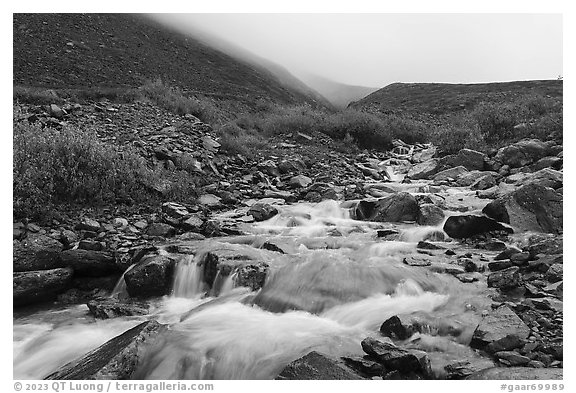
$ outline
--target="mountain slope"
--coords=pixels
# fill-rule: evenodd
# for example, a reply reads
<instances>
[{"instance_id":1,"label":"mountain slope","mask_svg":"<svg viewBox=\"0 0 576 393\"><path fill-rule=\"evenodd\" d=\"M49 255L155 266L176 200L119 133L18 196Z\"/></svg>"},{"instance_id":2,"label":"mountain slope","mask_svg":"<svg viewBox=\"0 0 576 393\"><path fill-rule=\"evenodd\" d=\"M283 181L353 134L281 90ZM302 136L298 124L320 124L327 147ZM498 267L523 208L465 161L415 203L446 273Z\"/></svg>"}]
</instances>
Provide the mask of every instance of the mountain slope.
<instances>
[{"instance_id":1,"label":"mountain slope","mask_svg":"<svg viewBox=\"0 0 576 393\"><path fill-rule=\"evenodd\" d=\"M337 107L343 108L352 102L359 100L379 89L378 88L361 86L350 85L341 83L313 74L304 73L298 76L302 81L325 97L330 102Z\"/></svg>"},{"instance_id":2,"label":"mountain slope","mask_svg":"<svg viewBox=\"0 0 576 393\"><path fill-rule=\"evenodd\" d=\"M191 93L240 102L251 105L260 100L284 104L298 104L307 103L314 106L322 105L315 98L295 89L288 88L272 75L202 43L198 40L166 27L144 16L125 14L13 14L14 84L58 88L111 87L135 87L158 77Z\"/></svg>"},{"instance_id":3,"label":"mountain slope","mask_svg":"<svg viewBox=\"0 0 576 393\"><path fill-rule=\"evenodd\" d=\"M351 107L371 112L396 112L427 113L435 115L440 115L466 109L471 109L480 102L484 101L496 103L510 102L523 95L532 94L539 94L562 100L563 84L561 80L538 80L534 81L522 81L495 83L471 84L416 83L394 83L383 88L352 104Z\"/></svg>"}]
</instances>

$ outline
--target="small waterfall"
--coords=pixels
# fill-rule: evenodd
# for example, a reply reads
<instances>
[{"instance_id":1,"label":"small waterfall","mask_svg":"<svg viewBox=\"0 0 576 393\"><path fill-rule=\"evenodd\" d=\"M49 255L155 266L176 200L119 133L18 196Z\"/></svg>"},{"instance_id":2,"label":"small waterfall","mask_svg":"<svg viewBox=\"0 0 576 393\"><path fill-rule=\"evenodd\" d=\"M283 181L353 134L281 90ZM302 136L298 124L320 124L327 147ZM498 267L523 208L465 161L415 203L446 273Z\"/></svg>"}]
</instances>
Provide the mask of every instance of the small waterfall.
<instances>
[{"instance_id":1,"label":"small waterfall","mask_svg":"<svg viewBox=\"0 0 576 393\"><path fill-rule=\"evenodd\" d=\"M125 280L124 279L125 274L133 268L136 264L132 264L127 268L121 276L113 290L110 296L110 297L121 298L128 297L127 289Z\"/></svg>"},{"instance_id":2,"label":"small waterfall","mask_svg":"<svg viewBox=\"0 0 576 393\"><path fill-rule=\"evenodd\" d=\"M229 293L235 286L236 278L239 272L235 272L231 274L223 281L221 289L219 294L222 295Z\"/></svg>"},{"instance_id":3,"label":"small waterfall","mask_svg":"<svg viewBox=\"0 0 576 393\"><path fill-rule=\"evenodd\" d=\"M206 285L203 280L203 266L198 264L193 255L187 255L178 262L176 267L173 288L173 292L172 296L175 297L192 298L206 291Z\"/></svg>"}]
</instances>

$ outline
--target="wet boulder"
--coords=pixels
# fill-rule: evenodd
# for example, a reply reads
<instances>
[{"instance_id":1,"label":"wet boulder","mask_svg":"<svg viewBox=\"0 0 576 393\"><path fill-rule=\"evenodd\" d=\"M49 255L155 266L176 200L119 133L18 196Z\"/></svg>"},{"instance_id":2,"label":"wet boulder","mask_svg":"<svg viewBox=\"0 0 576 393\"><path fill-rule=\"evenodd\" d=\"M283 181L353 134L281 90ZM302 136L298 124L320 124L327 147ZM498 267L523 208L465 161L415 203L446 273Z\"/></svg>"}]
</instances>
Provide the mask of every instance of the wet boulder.
<instances>
[{"instance_id":1,"label":"wet boulder","mask_svg":"<svg viewBox=\"0 0 576 393\"><path fill-rule=\"evenodd\" d=\"M506 219L506 215L511 226L520 231L531 231L553 233L561 233L563 229L563 224L562 195L550 188L535 184L527 184L499 199L488 204L482 211L491 218L503 220Z\"/></svg>"},{"instance_id":2,"label":"wet boulder","mask_svg":"<svg viewBox=\"0 0 576 393\"><path fill-rule=\"evenodd\" d=\"M125 273L124 278L128 293L132 297L141 297L162 296L168 294L171 289L176 261L171 257L164 255L154 255L143 258L136 266Z\"/></svg>"},{"instance_id":3,"label":"wet boulder","mask_svg":"<svg viewBox=\"0 0 576 393\"><path fill-rule=\"evenodd\" d=\"M167 326L152 320L144 322L114 338L80 358L65 365L55 372L46 377L47 380L119 380L132 379L134 374L138 367L147 346L155 342L162 333L167 330Z\"/></svg>"},{"instance_id":4,"label":"wet boulder","mask_svg":"<svg viewBox=\"0 0 576 393\"><path fill-rule=\"evenodd\" d=\"M247 249L243 252L238 250L221 249L219 250L213 250L207 253L201 263L203 266L204 282L213 288L216 283L216 277L219 275L224 278L236 273L235 281L235 285L247 287L253 290L259 290L264 284L268 270L268 264L258 258L257 252Z\"/></svg>"},{"instance_id":5,"label":"wet boulder","mask_svg":"<svg viewBox=\"0 0 576 393\"><path fill-rule=\"evenodd\" d=\"M62 293L70 288L72 280L73 270L69 268L59 268L55 269L21 272L13 272L13 302L14 306L19 306L43 302L51 300L55 298L57 294Z\"/></svg>"},{"instance_id":6,"label":"wet boulder","mask_svg":"<svg viewBox=\"0 0 576 393\"><path fill-rule=\"evenodd\" d=\"M321 353L314 351L292 362L285 367L276 378L278 380L356 380L363 379L362 377L350 369L338 359L335 359Z\"/></svg>"},{"instance_id":7,"label":"wet boulder","mask_svg":"<svg viewBox=\"0 0 576 393\"><path fill-rule=\"evenodd\" d=\"M31 233L22 241L13 240L13 271L18 272L25 271L44 270L58 268L63 266L61 259L61 252L64 246L60 242L48 236L40 234L35 234Z\"/></svg>"},{"instance_id":8,"label":"wet boulder","mask_svg":"<svg viewBox=\"0 0 576 393\"><path fill-rule=\"evenodd\" d=\"M520 367L492 367L474 373L467 377L468 380L563 380L563 369L559 368L542 368Z\"/></svg>"},{"instance_id":9,"label":"wet boulder","mask_svg":"<svg viewBox=\"0 0 576 393\"><path fill-rule=\"evenodd\" d=\"M549 149L546 143L536 139L529 139L527 140L523 140L508 146L501 148L497 153L495 158L504 165L507 165L511 168L520 168L534 163L547 155Z\"/></svg>"},{"instance_id":10,"label":"wet boulder","mask_svg":"<svg viewBox=\"0 0 576 393\"><path fill-rule=\"evenodd\" d=\"M414 323L414 319L409 316L405 315L396 315L391 317L384 321L380 328L380 331L384 336L399 340L405 340L411 337L415 333L419 331L418 326Z\"/></svg>"},{"instance_id":11,"label":"wet boulder","mask_svg":"<svg viewBox=\"0 0 576 393\"><path fill-rule=\"evenodd\" d=\"M248 210L247 214L252 216L256 222L268 220L278 214L278 210L274 206L264 203L256 203Z\"/></svg>"},{"instance_id":12,"label":"wet boulder","mask_svg":"<svg viewBox=\"0 0 576 393\"><path fill-rule=\"evenodd\" d=\"M510 350L521 347L530 334L530 329L508 306L501 306L490 313L483 318L475 330L470 345L472 348L481 349L491 353Z\"/></svg>"},{"instance_id":13,"label":"wet boulder","mask_svg":"<svg viewBox=\"0 0 576 393\"><path fill-rule=\"evenodd\" d=\"M375 202L374 210L369 217L369 221L386 222L417 221L420 210L419 205L415 197L409 193L403 192L399 192L388 197L380 199Z\"/></svg>"},{"instance_id":14,"label":"wet boulder","mask_svg":"<svg viewBox=\"0 0 576 393\"><path fill-rule=\"evenodd\" d=\"M512 229L501 224L495 220L484 216L466 215L459 216L451 216L446 221L443 228L446 233L451 237L457 239L468 238L477 235L493 231L503 231L509 233L513 233Z\"/></svg>"},{"instance_id":15,"label":"wet boulder","mask_svg":"<svg viewBox=\"0 0 576 393\"><path fill-rule=\"evenodd\" d=\"M69 250L63 251L61 255L63 264L74 269L75 275L96 277L105 276L120 271L119 267L116 263L116 259L113 254L108 252L78 249Z\"/></svg>"}]
</instances>

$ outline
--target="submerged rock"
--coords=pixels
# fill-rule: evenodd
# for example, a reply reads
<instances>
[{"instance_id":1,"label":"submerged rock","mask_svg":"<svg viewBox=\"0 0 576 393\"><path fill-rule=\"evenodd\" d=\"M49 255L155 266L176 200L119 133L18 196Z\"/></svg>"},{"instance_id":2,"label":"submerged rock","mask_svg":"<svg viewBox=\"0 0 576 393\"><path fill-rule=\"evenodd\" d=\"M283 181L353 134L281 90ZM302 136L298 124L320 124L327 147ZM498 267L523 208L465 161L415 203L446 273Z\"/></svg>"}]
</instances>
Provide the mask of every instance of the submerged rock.
<instances>
[{"instance_id":1,"label":"submerged rock","mask_svg":"<svg viewBox=\"0 0 576 393\"><path fill-rule=\"evenodd\" d=\"M105 379L116 380L131 379L136 370L143 355L146 346L154 342L163 331L167 330L167 326L154 321L146 321L114 338L77 360L70 362L44 379L51 380L101 380Z\"/></svg>"},{"instance_id":2,"label":"submerged rock","mask_svg":"<svg viewBox=\"0 0 576 393\"><path fill-rule=\"evenodd\" d=\"M55 269L23 272L13 272L13 302L14 306L20 306L52 300L57 294L65 292L71 286L73 270L69 268L59 268Z\"/></svg>"},{"instance_id":3,"label":"submerged rock","mask_svg":"<svg viewBox=\"0 0 576 393\"><path fill-rule=\"evenodd\" d=\"M351 370L338 360L331 358L326 355L314 351L292 362L283 369L275 379L280 380L358 380L363 378Z\"/></svg>"}]
</instances>

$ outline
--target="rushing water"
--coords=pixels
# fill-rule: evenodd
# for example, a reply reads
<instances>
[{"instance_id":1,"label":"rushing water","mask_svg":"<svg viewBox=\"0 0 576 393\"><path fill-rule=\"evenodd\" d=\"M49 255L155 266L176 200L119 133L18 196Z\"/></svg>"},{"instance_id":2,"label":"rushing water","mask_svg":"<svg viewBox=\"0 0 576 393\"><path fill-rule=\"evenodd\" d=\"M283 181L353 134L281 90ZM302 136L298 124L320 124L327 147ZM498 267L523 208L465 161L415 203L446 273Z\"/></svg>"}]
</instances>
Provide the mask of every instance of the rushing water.
<instances>
[{"instance_id":1,"label":"rushing water","mask_svg":"<svg viewBox=\"0 0 576 393\"><path fill-rule=\"evenodd\" d=\"M14 378L42 378L59 367L145 320L153 318L171 327L146 351L136 377L142 379L273 379L286 364L312 350L317 350L334 355L361 354L360 341L367 336L376 334L382 322L392 315L409 314L417 316L427 328L401 345L428 350L435 369L440 371L442 362L476 356L466 345L487 302L485 282L463 284L452 276L421 267L412 267L403 263L403 257L417 255L416 243L439 231L441 227L421 227L417 225L362 222L351 219L348 210L333 200L320 203L279 206L280 213L268 221L244 226L247 236L205 240L194 245L195 255L181 255L177 264L172 294L152 301L151 315L94 321L83 305L38 310L14 317ZM216 249L245 255L268 262L270 269L264 287L256 293L237 286L237 273L225 275L218 272L211 290L203 281L202 259L208 251ZM395 241L376 238L376 230L395 229L399 233ZM285 254L259 248L264 242L274 242ZM122 279L113 293L117 295L126 291Z\"/></svg>"}]
</instances>

